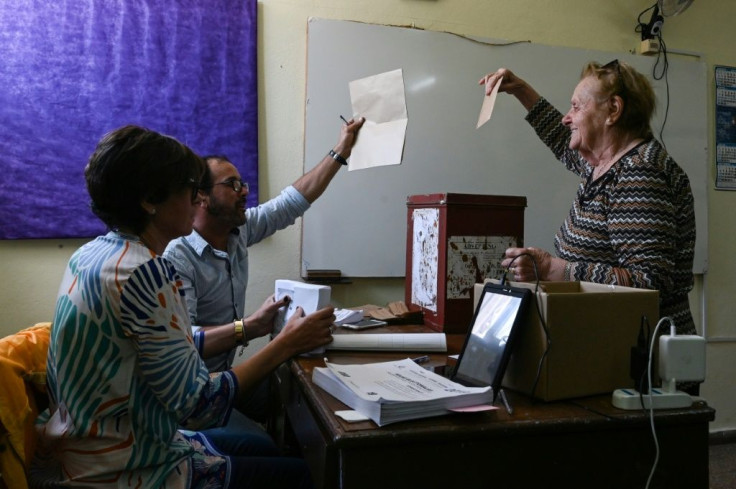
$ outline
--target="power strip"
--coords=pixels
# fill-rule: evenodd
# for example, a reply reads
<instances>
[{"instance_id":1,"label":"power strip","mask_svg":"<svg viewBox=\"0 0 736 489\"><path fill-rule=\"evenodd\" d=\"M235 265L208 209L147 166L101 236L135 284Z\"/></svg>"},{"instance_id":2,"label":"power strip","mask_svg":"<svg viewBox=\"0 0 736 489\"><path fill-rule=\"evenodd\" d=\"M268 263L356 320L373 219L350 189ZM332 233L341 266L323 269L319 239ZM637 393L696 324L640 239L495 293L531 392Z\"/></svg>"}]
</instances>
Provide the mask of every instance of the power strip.
<instances>
[{"instance_id":1,"label":"power strip","mask_svg":"<svg viewBox=\"0 0 736 489\"><path fill-rule=\"evenodd\" d=\"M616 389L613 393L612 402L615 407L626 410L637 410L642 409L642 401L645 409L649 409L653 406L654 409L670 409L690 407L693 403L692 397L688 394L681 391L666 392L659 389L655 388L651 390L652 394L640 394L636 389Z\"/></svg>"},{"instance_id":2,"label":"power strip","mask_svg":"<svg viewBox=\"0 0 736 489\"><path fill-rule=\"evenodd\" d=\"M659 339L659 373L662 380L662 388L651 388L651 394L642 394L635 389L618 389L613 392L612 403L617 408L631 410L648 409L669 409L692 407L693 401L690 395L684 392L676 390L676 381L701 381L705 379L706 343L704 338L696 335L676 335L674 325L671 325L670 335L662 335ZM650 348L650 363L652 349Z\"/></svg>"}]
</instances>

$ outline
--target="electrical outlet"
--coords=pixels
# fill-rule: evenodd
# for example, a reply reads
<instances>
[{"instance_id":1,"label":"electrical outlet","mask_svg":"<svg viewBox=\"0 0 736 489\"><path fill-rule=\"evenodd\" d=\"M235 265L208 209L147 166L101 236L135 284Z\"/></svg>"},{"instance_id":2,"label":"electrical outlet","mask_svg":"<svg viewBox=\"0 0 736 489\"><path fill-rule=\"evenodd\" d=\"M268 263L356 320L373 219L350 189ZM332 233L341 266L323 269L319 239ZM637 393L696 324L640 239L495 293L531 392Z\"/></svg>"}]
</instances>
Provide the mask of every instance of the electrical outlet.
<instances>
[{"instance_id":1,"label":"electrical outlet","mask_svg":"<svg viewBox=\"0 0 736 489\"><path fill-rule=\"evenodd\" d=\"M659 50L660 46L659 42L655 39L642 40L639 49L639 53L645 55L657 54Z\"/></svg>"}]
</instances>

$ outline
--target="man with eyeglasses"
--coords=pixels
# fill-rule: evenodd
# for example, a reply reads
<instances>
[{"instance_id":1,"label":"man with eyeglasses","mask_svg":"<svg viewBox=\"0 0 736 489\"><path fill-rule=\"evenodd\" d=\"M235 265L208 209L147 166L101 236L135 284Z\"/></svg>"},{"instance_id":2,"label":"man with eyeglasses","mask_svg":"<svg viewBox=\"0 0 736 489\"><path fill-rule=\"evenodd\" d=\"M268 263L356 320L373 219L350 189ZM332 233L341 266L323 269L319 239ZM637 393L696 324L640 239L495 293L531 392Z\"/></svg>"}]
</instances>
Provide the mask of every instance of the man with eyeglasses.
<instances>
[{"instance_id":1,"label":"man with eyeglasses","mask_svg":"<svg viewBox=\"0 0 736 489\"><path fill-rule=\"evenodd\" d=\"M293 224L326 189L341 167L347 164L356 136L365 119L360 118L343 125L336 146L328 152L319 164L282 191L280 195L263 204L246 209L248 185L225 155L206 156L208 171L200 185L201 202L195 216L194 230L190 235L171 241L164 254L180 274L192 325L195 346L211 372L227 370L234 360L236 347L246 347L249 341L271 333L276 311L286 304L285 300L275 301L273 296L267 298L257 311L246 317L244 311L248 274L248 247ZM246 419L235 419L225 430L246 432L246 436L238 435L237 443L249 443L255 455L273 455L276 446L264 431ZM242 411L262 423L268 418L268 387L263 385L249 397L249 405L240 407ZM239 415L233 410L233 418Z\"/></svg>"}]
</instances>

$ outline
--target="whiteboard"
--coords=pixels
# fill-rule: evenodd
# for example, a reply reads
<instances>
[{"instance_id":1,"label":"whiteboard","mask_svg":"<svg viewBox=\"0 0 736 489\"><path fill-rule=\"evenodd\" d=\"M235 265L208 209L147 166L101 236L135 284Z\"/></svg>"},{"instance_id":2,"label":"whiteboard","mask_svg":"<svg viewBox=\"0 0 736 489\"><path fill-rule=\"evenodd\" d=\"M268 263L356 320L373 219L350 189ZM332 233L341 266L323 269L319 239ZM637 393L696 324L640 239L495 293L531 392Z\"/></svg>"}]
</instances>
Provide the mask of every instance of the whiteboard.
<instances>
[{"instance_id":1,"label":"whiteboard","mask_svg":"<svg viewBox=\"0 0 736 489\"><path fill-rule=\"evenodd\" d=\"M526 196L524 245L543 248L554 254L553 238L568 213L579 179L558 162L525 121L526 111L514 97L500 93L491 120L476 131L476 127L484 90L476 84L482 76L503 66L525 79L563 113L569 109L569 101L584 63L592 60L605 63L617 57L651 76L654 57L527 44L493 45L446 33L334 20L309 19L305 143L305 172L315 166L335 143L341 122L339 115L352 116L348 82L399 68L403 73L409 121L402 164L347 172L344 168L302 219L302 275L309 269L339 269L345 277L400 277L405 275L407 195L447 192ZM688 174L695 198L697 234L694 272L705 272L707 265L707 104L706 66L703 61L670 57L669 78L670 105L664 137L669 153ZM666 101L664 81L652 81L660 104L652 129L658 137Z\"/></svg>"}]
</instances>

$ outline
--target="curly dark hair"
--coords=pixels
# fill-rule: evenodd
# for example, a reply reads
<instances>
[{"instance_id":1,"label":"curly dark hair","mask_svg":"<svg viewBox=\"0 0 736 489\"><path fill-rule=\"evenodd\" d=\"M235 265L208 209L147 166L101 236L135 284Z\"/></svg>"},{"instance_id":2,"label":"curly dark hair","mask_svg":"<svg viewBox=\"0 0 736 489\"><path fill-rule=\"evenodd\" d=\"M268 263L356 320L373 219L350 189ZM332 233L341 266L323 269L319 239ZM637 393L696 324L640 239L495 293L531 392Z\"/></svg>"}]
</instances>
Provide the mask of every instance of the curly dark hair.
<instances>
[{"instance_id":1,"label":"curly dark hair","mask_svg":"<svg viewBox=\"0 0 736 489\"><path fill-rule=\"evenodd\" d=\"M84 171L92 211L111 229L123 228L137 234L143 231L150 218L141 205L145 201L156 204L167 200L171 194L186 187L198 187L206 169L204 161L188 147L173 138L138 126L128 125L108 133L100 140Z\"/></svg>"}]
</instances>

